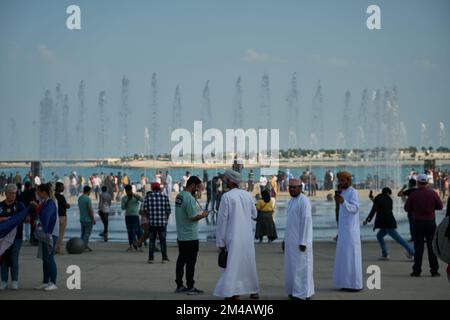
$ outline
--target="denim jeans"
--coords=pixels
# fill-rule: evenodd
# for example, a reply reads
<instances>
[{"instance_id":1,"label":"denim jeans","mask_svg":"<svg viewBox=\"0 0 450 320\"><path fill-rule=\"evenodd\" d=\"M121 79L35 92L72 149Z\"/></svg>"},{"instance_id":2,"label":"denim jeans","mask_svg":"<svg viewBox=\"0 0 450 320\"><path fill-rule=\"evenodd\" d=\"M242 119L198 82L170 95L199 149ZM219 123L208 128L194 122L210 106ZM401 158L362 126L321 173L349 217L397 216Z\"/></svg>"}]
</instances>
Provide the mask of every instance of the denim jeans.
<instances>
[{"instance_id":1,"label":"denim jeans","mask_svg":"<svg viewBox=\"0 0 450 320\"><path fill-rule=\"evenodd\" d=\"M125 219L128 236L129 244L131 246L135 240L138 240L142 234L142 230L140 226L139 220L139 216L125 216Z\"/></svg>"},{"instance_id":2,"label":"denim jeans","mask_svg":"<svg viewBox=\"0 0 450 320\"><path fill-rule=\"evenodd\" d=\"M149 249L149 260L153 260L154 256L154 252L157 233L159 235L162 257L164 259L168 259L167 255L166 236L167 232L166 231L166 226L150 226L149 229L149 242L150 240Z\"/></svg>"},{"instance_id":3,"label":"denim jeans","mask_svg":"<svg viewBox=\"0 0 450 320\"><path fill-rule=\"evenodd\" d=\"M87 248L89 243L89 239L93 228L93 223L91 222L81 222L81 238L84 242L85 243L85 247Z\"/></svg>"},{"instance_id":4,"label":"denim jeans","mask_svg":"<svg viewBox=\"0 0 450 320\"><path fill-rule=\"evenodd\" d=\"M49 251L49 246L45 244L44 243L42 252L43 268L43 283L47 283L51 282L55 284L56 283L57 273L57 269L54 257L55 248L57 241L58 237L52 235L53 239L53 247Z\"/></svg>"},{"instance_id":5,"label":"denim jeans","mask_svg":"<svg viewBox=\"0 0 450 320\"><path fill-rule=\"evenodd\" d=\"M381 247L383 257L389 256L388 255L388 253L386 244L384 240L384 236L388 235L392 238L403 247L404 247L407 252L411 255L414 255L414 251L408 244L400 235L397 231L396 229L380 229L377 234L377 239Z\"/></svg>"},{"instance_id":6,"label":"denim jeans","mask_svg":"<svg viewBox=\"0 0 450 320\"><path fill-rule=\"evenodd\" d=\"M98 186L94 188L95 198L97 201L98 197L98 196L100 192L100 187Z\"/></svg>"},{"instance_id":7,"label":"denim jeans","mask_svg":"<svg viewBox=\"0 0 450 320\"><path fill-rule=\"evenodd\" d=\"M144 232L142 227L139 222L139 226L137 232L137 240L138 240L143 236ZM144 244L147 245L147 241L145 239Z\"/></svg>"},{"instance_id":8,"label":"denim jeans","mask_svg":"<svg viewBox=\"0 0 450 320\"><path fill-rule=\"evenodd\" d=\"M8 282L8 277L9 269L11 269L11 275L12 281L18 281L19 265L19 255L22 244L22 239L15 239L13 243L3 255L3 260L1 266L1 280L4 282Z\"/></svg>"},{"instance_id":9,"label":"denim jeans","mask_svg":"<svg viewBox=\"0 0 450 320\"><path fill-rule=\"evenodd\" d=\"M30 240L30 223L24 223L23 226L24 230L23 228L23 232L24 240L26 241Z\"/></svg>"}]
</instances>

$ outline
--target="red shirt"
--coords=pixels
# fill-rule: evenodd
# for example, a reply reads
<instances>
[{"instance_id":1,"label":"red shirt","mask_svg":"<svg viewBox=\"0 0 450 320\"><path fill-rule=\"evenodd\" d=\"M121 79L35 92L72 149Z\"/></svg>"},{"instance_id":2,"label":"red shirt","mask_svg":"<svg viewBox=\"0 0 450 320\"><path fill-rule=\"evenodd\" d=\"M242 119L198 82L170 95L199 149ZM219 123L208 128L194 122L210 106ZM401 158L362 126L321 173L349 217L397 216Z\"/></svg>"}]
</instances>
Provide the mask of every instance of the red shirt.
<instances>
[{"instance_id":1,"label":"red shirt","mask_svg":"<svg viewBox=\"0 0 450 320\"><path fill-rule=\"evenodd\" d=\"M412 214L413 220L435 220L435 210L439 210L443 209L443 204L438 195L433 189L429 188L420 188L415 191L411 193L406 202L404 208L407 212Z\"/></svg>"}]
</instances>

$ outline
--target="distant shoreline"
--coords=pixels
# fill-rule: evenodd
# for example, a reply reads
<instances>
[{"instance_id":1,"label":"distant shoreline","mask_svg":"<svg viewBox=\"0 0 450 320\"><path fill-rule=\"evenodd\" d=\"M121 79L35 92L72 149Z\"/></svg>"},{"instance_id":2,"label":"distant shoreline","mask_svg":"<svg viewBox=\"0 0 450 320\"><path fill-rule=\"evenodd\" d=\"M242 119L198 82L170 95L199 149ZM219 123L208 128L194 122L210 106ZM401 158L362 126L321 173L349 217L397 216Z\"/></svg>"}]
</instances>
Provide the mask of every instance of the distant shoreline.
<instances>
[{"instance_id":1,"label":"distant shoreline","mask_svg":"<svg viewBox=\"0 0 450 320\"><path fill-rule=\"evenodd\" d=\"M111 161L97 162L92 161L86 162L73 162L69 161L65 162L42 162L43 167L85 167L89 168L100 167L115 168L142 169L150 168L155 169L183 168L200 169L221 169L231 167L229 163L217 163L213 164L199 163L172 163L171 161L153 160L135 160L128 162ZM294 159L290 160L279 160L278 167L284 168L307 167L365 167L391 165L388 161L373 161L341 160L305 159ZM441 159L439 158L423 158L416 160L399 160L400 166L410 166L415 167L424 165L424 160L436 160L436 166L450 165L450 158ZM0 169L17 168L30 168L30 162L0 162ZM244 168L270 168L270 166L258 164L248 164L244 163Z\"/></svg>"}]
</instances>

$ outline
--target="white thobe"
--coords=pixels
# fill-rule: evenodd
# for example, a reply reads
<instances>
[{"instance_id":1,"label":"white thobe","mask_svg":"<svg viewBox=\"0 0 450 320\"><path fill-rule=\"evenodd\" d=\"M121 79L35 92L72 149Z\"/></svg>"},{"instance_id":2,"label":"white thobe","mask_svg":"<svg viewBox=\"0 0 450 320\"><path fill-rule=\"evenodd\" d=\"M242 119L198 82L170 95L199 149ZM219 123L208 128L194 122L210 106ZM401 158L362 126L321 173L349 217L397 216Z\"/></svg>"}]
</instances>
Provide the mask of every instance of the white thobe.
<instances>
[{"instance_id":1,"label":"white thobe","mask_svg":"<svg viewBox=\"0 0 450 320\"><path fill-rule=\"evenodd\" d=\"M171 200L172 184L172 177L169 175L166 176L165 192L169 199L170 200Z\"/></svg>"},{"instance_id":2,"label":"white thobe","mask_svg":"<svg viewBox=\"0 0 450 320\"><path fill-rule=\"evenodd\" d=\"M259 285L256 267L254 241L252 227L252 218L256 220L257 212L251 194L246 191L235 188L223 194L220 203L216 231L216 243L217 247L226 247L228 254L227 265L225 269L222 269L222 273L214 291L214 295L221 297L230 297L236 295L259 293Z\"/></svg>"},{"instance_id":3,"label":"white thobe","mask_svg":"<svg viewBox=\"0 0 450 320\"><path fill-rule=\"evenodd\" d=\"M363 288L362 279L362 268L361 247L360 232L359 209L359 201L357 191L351 187L341 192L341 195L344 199L344 203L339 205L338 230L338 235L336 253L333 277L333 287L340 289L355 289L359 290Z\"/></svg>"},{"instance_id":4,"label":"white thobe","mask_svg":"<svg viewBox=\"0 0 450 320\"><path fill-rule=\"evenodd\" d=\"M287 209L287 216L285 234L284 268L285 278L285 290L286 294L299 298L305 299L311 297L315 293L314 289L313 272L313 234L311 210L311 205L309 199L302 194L289 201ZM306 251L302 252L299 249L299 245L306 246Z\"/></svg>"}]
</instances>

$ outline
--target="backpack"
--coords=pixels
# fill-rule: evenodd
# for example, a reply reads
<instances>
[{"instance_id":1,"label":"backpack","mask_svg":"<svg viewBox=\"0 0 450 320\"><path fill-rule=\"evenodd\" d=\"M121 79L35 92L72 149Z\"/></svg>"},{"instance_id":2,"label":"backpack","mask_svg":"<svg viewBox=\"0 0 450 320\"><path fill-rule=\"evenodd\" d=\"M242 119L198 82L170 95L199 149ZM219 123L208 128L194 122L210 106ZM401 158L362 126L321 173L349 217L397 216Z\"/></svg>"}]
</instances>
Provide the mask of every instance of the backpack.
<instances>
[{"instance_id":1,"label":"backpack","mask_svg":"<svg viewBox=\"0 0 450 320\"><path fill-rule=\"evenodd\" d=\"M449 223L450 217L446 216L441 222L436 229L436 231L433 240L433 250L437 257L447 264L450 264L450 238L446 233L449 227Z\"/></svg>"}]
</instances>

